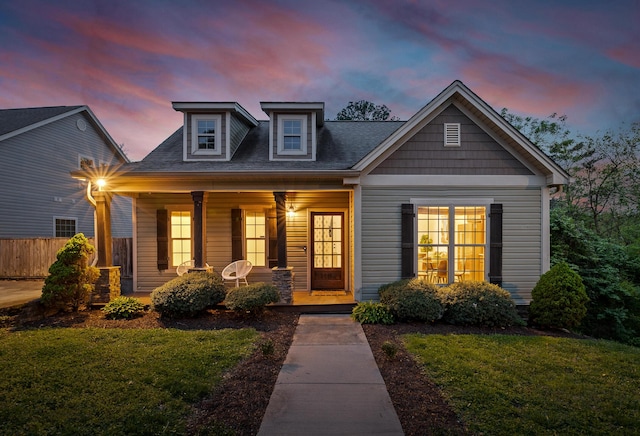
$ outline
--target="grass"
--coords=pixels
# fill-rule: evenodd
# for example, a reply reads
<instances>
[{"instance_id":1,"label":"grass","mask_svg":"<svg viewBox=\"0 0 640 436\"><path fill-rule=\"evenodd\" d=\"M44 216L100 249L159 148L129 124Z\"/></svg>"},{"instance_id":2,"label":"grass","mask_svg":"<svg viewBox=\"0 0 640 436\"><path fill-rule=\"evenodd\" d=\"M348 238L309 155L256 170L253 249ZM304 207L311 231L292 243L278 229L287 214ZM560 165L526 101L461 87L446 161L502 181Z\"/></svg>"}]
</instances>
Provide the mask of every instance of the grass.
<instances>
[{"instance_id":1,"label":"grass","mask_svg":"<svg viewBox=\"0 0 640 436\"><path fill-rule=\"evenodd\" d=\"M186 419L190 406L211 392L226 371L250 353L258 335L253 329L210 331L184 331L168 329L137 330L133 329L65 329L61 328L11 332L0 329L0 434L23 435L99 435L184 434Z\"/></svg>"},{"instance_id":2,"label":"grass","mask_svg":"<svg viewBox=\"0 0 640 436\"><path fill-rule=\"evenodd\" d=\"M640 428L640 349L611 342L544 337L451 335L416 335L404 336L406 347L418 358L427 374L438 384L471 431L476 434L505 435L524 434L547 435L583 435L636 434Z\"/></svg>"}]
</instances>

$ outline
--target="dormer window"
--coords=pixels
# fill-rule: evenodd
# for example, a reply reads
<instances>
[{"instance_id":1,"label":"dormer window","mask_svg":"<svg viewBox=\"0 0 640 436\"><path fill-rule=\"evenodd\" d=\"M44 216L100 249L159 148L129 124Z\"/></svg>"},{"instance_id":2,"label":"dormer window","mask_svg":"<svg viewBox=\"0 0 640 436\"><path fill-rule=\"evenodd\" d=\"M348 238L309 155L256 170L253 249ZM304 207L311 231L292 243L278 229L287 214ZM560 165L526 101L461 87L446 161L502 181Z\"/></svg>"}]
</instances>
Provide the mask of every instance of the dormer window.
<instances>
[{"instance_id":1,"label":"dormer window","mask_svg":"<svg viewBox=\"0 0 640 436\"><path fill-rule=\"evenodd\" d=\"M307 155L307 143L306 139L307 133L307 115L283 115L279 117L278 136L278 154L287 155Z\"/></svg>"},{"instance_id":2,"label":"dormer window","mask_svg":"<svg viewBox=\"0 0 640 436\"><path fill-rule=\"evenodd\" d=\"M192 149L191 153L194 155L201 155L212 154L217 155L221 154L221 136L220 132L221 124L221 115L192 115L192 136L191 141Z\"/></svg>"}]
</instances>

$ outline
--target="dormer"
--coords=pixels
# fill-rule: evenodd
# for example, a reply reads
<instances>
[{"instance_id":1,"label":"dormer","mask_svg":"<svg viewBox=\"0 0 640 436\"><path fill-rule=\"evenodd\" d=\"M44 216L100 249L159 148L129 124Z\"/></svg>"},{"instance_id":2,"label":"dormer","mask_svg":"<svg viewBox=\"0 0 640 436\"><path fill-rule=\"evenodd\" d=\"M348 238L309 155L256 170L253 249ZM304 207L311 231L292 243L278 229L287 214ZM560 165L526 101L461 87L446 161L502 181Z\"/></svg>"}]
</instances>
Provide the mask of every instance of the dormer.
<instances>
[{"instance_id":1,"label":"dormer","mask_svg":"<svg viewBox=\"0 0 640 436\"><path fill-rule=\"evenodd\" d=\"M261 102L261 109L268 114L270 120L269 127L269 160L305 160L316 161L317 129L323 125L324 117L324 103L320 102Z\"/></svg>"},{"instance_id":2,"label":"dormer","mask_svg":"<svg viewBox=\"0 0 640 436\"><path fill-rule=\"evenodd\" d=\"M172 102L174 110L183 112L184 116L183 135L183 161L229 161L250 129L258 125L258 121L238 103L232 102Z\"/></svg>"}]
</instances>

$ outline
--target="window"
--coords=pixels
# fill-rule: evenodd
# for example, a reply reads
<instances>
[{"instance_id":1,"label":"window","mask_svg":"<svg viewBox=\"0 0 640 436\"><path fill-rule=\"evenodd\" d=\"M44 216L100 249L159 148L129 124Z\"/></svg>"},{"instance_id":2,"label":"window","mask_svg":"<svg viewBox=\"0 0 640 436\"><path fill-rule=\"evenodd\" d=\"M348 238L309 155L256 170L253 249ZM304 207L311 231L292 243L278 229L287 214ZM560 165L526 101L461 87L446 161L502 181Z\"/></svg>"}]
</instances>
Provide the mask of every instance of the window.
<instances>
[{"instance_id":1,"label":"window","mask_svg":"<svg viewBox=\"0 0 640 436\"><path fill-rule=\"evenodd\" d=\"M95 166L94 159L90 157L80 155L79 158L79 168L83 170L91 169L96 167Z\"/></svg>"},{"instance_id":2,"label":"window","mask_svg":"<svg viewBox=\"0 0 640 436\"><path fill-rule=\"evenodd\" d=\"M266 215L264 211L245 211L245 234L246 260L250 261L254 266L261 267L266 266L266 260L267 256L266 247Z\"/></svg>"},{"instance_id":3,"label":"window","mask_svg":"<svg viewBox=\"0 0 640 436\"><path fill-rule=\"evenodd\" d=\"M451 146L461 146L460 129L460 123L444 123L444 147Z\"/></svg>"},{"instance_id":4,"label":"window","mask_svg":"<svg viewBox=\"0 0 640 436\"><path fill-rule=\"evenodd\" d=\"M191 131L192 143L192 154L221 154L221 116L217 115L192 115L192 127Z\"/></svg>"},{"instance_id":5,"label":"window","mask_svg":"<svg viewBox=\"0 0 640 436\"><path fill-rule=\"evenodd\" d=\"M191 226L191 211L170 211L170 242L172 266L176 267L183 263L192 259Z\"/></svg>"},{"instance_id":6,"label":"window","mask_svg":"<svg viewBox=\"0 0 640 436\"><path fill-rule=\"evenodd\" d=\"M486 224L486 206L430 206L428 207L418 207L417 223L418 243L418 268L419 276L426 277L430 282L447 284L455 281L478 280L485 280Z\"/></svg>"},{"instance_id":7,"label":"window","mask_svg":"<svg viewBox=\"0 0 640 436\"><path fill-rule=\"evenodd\" d=\"M307 120L305 115L286 115L279 117L278 154L301 155L307 155L306 126L306 122Z\"/></svg>"},{"instance_id":8,"label":"window","mask_svg":"<svg viewBox=\"0 0 640 436\"><path fill-rule=\"evenodd\" d=\"M77 222L77 218L54 217L54 233L55 237L60 237L71 238L76 234Z\"/></svg>"}]
</instances>

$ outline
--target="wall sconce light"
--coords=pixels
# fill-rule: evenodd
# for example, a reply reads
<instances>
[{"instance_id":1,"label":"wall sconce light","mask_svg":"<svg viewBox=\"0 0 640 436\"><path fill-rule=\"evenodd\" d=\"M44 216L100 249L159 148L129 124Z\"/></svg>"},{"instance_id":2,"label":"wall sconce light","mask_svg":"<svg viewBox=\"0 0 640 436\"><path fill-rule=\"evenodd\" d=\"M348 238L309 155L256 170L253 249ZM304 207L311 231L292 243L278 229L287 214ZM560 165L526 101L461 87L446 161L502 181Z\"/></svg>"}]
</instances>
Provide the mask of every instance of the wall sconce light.
<instances>
[{"instance_id":1,"label":"wall sconce light","mask_svg":"<svg viewBox=\"0 0 640 436\"><path fill-rule=\"evenodd\" d=\"M287 214L287 216L291 218L295 217L295 210L293 205L291 204L288 209Z\"/></svg>"},{"instance_id":2,"label":"wall sconce light","mask_svg":"<svg viewBox=\"0 0 640 436\"><path fill-rule=\"evenodd\" d=\"M102 191L102 189L105 185L106 187L106 180L102 178L100 178L96 180L96 186L97 186L99 191Z\"/></svg>"}]
</instances>

